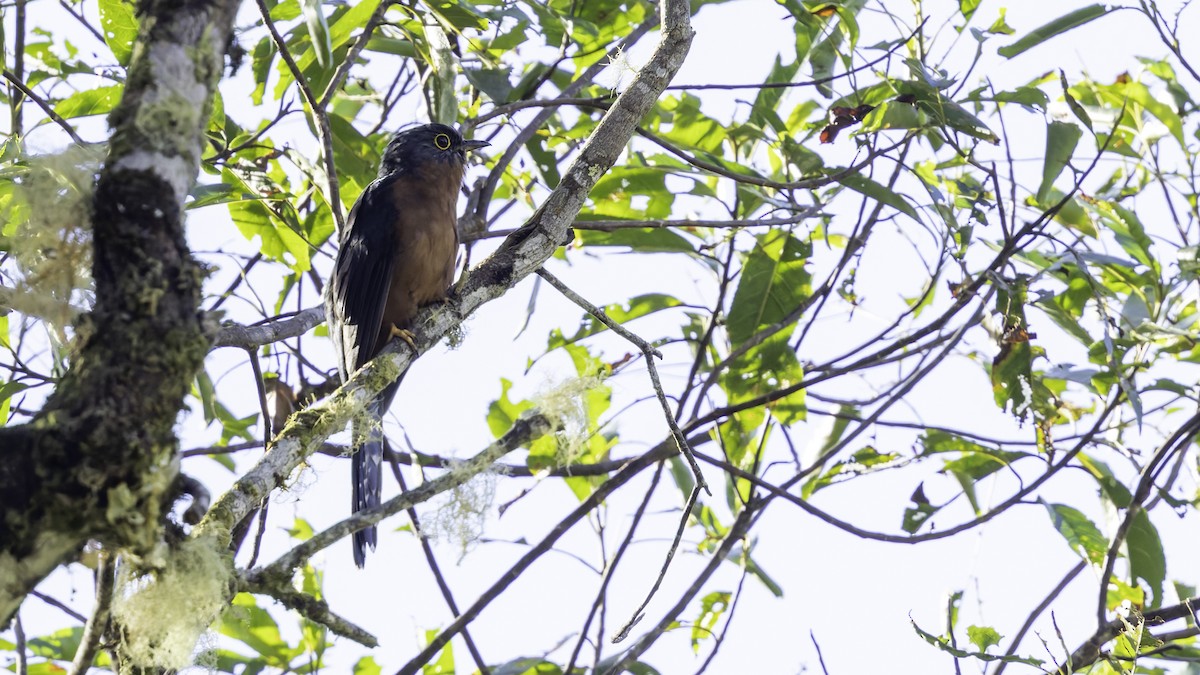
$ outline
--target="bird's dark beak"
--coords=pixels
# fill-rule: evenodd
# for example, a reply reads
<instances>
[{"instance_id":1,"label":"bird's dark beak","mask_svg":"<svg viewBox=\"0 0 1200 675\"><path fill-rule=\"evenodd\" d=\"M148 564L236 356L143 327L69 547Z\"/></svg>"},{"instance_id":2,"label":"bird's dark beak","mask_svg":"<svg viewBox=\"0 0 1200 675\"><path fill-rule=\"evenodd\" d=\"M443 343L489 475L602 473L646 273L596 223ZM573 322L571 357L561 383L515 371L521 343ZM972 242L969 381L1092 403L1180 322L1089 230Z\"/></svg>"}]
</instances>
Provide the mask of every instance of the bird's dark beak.
<instances>
[{"instance_id":1,"label":"bird's dark beak","mask_svg":"<svg viewBox=\"0 0 1200 675\"><path fill-rule=\"evenodd\" d=\"M463 150L469 152L485 147L490 146L489 142L481 140L464 140L462 143Z\"/></svg>"}]
</instances>

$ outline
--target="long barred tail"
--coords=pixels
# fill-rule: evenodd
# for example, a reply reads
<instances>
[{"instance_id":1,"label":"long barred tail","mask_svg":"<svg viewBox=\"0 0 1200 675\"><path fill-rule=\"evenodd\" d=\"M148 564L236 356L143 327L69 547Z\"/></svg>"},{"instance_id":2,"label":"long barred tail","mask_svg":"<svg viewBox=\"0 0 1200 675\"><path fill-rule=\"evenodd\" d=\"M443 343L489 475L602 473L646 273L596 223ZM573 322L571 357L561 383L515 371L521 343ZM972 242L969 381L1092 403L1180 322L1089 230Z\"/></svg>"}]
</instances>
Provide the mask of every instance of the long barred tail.
<instances>
[{"instance_id":1,"label":"long barred tail","mask_svg":"<svg viewBox=\"0 0 1200 675\"><path fill-rule=\"evenodd\" d=\"M389 407L399 385L399 380L383 391L378 398L369 405L371 427L368 431L362 444L354 453L352 460L352 512L355 513L378 506L381 502L382 484L382 465L384 457L384 439L381 426L382 417ZM360 568L364 568L367 546L373 551L377 544L377 527L372 525L353 533L353 549L355 565ZM355 439L364 437L356 426L352 435Z\"/></svg>"}]
</instances>

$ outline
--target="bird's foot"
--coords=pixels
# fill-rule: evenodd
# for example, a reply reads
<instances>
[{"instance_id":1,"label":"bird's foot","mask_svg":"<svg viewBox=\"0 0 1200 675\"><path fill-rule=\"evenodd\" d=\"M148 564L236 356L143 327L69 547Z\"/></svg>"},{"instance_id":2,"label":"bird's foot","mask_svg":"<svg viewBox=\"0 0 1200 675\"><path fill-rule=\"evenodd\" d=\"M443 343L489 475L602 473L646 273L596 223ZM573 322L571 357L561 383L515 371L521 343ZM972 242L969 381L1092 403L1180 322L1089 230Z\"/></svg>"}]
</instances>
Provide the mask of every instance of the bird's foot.
<instances>
[{"instance_id":1,"label":"bird's foot","mask_svg":"<svg viewBox=\"0 0 1200 675\"><path fill-rule=\"evenodd\" d=\"M417 348L414 341L414 334L409 330L399 328L393 324L390 327L389 333L391 338L396 338L397 337L405 341L415 352Z\"/></svg>"}]
</instances>

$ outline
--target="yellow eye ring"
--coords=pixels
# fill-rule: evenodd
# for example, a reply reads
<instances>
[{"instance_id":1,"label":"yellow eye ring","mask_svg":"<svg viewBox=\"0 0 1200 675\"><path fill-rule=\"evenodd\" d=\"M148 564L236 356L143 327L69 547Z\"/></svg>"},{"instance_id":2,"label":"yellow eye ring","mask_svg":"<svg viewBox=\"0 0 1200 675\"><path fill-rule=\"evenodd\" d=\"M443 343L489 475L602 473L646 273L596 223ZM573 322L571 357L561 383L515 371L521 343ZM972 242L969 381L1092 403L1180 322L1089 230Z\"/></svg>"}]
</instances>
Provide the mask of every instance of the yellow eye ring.
<instances>
[{"instance_id":1,"label":"yellow eye ring","mask_svg":"<svg viewBox=\"0 0 1200 675\"><path fill-rule=\"evenodd\" d=\"M441 133L435 136L433 140L436 147L441 150L448 150L451 146L451 139L447 134Z\"/></svg>"}]
</instances>

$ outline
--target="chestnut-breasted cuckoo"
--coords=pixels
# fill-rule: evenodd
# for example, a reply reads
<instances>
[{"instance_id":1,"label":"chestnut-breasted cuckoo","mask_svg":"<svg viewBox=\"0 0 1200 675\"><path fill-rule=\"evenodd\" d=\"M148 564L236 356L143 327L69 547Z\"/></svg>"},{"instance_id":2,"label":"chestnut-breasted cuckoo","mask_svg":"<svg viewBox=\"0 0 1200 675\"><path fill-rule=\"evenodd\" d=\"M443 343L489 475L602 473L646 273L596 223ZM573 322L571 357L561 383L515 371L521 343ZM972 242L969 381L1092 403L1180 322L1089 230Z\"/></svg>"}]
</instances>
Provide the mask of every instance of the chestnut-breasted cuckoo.
<instances>
[{"instance_id":1,"label":"chestnut-breasted cuckoo","mask_svg":"<svg viewBox=\"0 0 1200 675\"><path fill-rule=\"evenodd\" d=\"M452 281L457 252L457 207L467 152L489 144L483 141L465 140L453 127L430 123L396 132L384 151L377 178L363 191L351 210L341 233L339 249L325 299L329 332L337 352L339 372L343 381L377 355L392 337L399 337L412 345L411 322L419 307L443 300ZM380 423L398 388L399 380L385 388L368 406L369 422L355 424L354 437L356 443L363 439L352 457L352 509L354 513L377 506L381 500L383 448L384 440ZM355 565L363 568L367 546L374 550L378 536L375 525L353 534Z\"/></svg>"}]
</instances>

